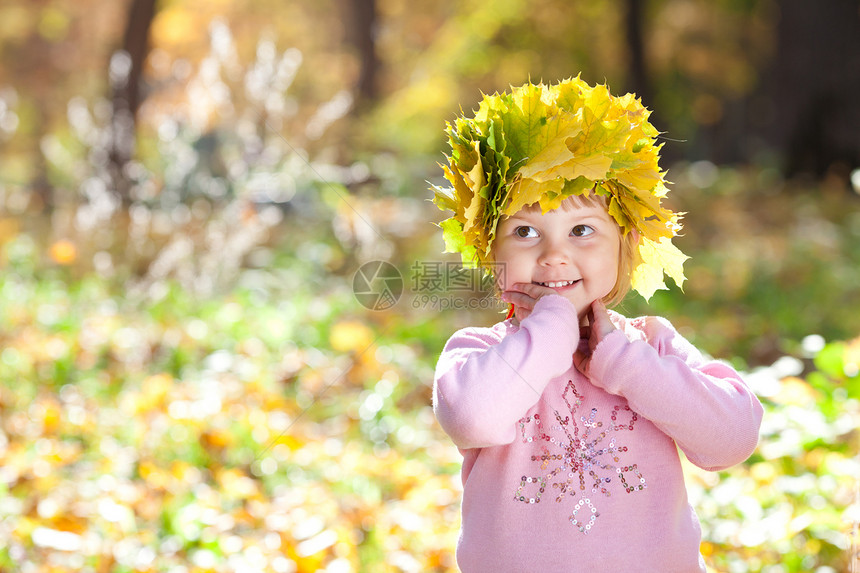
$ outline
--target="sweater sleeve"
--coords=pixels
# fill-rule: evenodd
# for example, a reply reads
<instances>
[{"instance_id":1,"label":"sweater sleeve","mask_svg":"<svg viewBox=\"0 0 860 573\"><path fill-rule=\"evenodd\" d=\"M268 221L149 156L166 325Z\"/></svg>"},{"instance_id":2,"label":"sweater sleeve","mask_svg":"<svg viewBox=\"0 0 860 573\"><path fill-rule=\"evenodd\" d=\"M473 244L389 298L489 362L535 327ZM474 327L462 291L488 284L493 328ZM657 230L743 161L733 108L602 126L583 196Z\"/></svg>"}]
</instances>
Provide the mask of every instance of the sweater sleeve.
<instances>
[{"instance_id":1,"label":"sweater sleeve","mask_svg":"<svg viewBox=\"0 0 860 573\"><path fill-rule=\"evenodd\" d=\"M599 344L592 357L589 374L593 383L610 393L624 397L633 409L653 423L674 440L691 462L704 469L712 471L721 470L746 460L756 448L763 411L761 404L736 371L725 363L705 360L697 349L677 333L669 322L659 318L650 317L642 321L645 340L629 340L622 331L615 331Z\"/></svg>"},{"instance_id":2,"label":"sweater sleeve","mask_svg":"<svg viewBox=\"0 0 860 573\"><path fill-rule=\"evenodd\" d=\"M492 329L468 328L455 333L446 345L437 364L434 387L434 409L440 424L459 448L464 449L509 444L515 439L517 422L540 398L549 381L570 369L573 355L579 341L579 330L576 310L568 300L558 295L549 295L538 300L531 314L521 322L519 329L502 338Z\"/></svg>"}]
</instances>

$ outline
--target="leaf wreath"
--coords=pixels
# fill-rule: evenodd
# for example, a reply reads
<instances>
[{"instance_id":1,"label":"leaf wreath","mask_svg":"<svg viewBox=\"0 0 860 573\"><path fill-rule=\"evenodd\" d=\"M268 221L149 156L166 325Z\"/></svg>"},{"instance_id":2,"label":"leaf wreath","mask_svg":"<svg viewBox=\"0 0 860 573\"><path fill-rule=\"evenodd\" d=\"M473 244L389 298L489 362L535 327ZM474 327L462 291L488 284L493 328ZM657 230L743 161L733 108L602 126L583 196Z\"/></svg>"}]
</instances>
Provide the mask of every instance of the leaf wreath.
<instances>
[{"instance_id":1,"label":"leaf wreath","mask_svg":"<svg viewBox=\"0 0 860 573\"><path fill-rule=\"evenodd\" d=\"M462 116L445 125L451 152L442 168L450 187L433 186L435 205L454 214L440 224L447 252L460 252L465 266L488 266L499 220L537 202L544 213L560 206L565 199L573 195L594 194L607 196L609 212L625 235L635 229L639 234L638 254L631 277L631 286L647 300L659 289L665 289L664 273L681 286L685 278L682 266L687 257L670 242L680 232L680 215L660 205L668 190L658 163L661 144L655 144L658 132L648 121L650 113L633 94L614 98L605 85L590 86L578 76L550 86L529 83L505 93L485 96L473 118Z\"/></svg>"}]
</instances>

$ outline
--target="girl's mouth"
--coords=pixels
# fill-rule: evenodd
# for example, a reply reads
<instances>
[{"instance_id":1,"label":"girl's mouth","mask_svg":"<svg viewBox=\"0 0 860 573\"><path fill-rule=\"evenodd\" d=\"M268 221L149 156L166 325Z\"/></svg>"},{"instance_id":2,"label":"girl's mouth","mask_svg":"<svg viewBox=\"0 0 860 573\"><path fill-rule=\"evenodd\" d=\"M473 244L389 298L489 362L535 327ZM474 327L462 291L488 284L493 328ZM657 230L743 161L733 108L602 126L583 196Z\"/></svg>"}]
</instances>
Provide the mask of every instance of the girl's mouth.
<instances>
[{"instance_id":1,"label":"girl's mouth","mask_svg":"<svg viewBox=\"0 0 860 573\"><path fill-rule=\"evenodd\" d=\"M569 280L567 281L557 281L539 282L535 282L535 284L551 288L562 288L566 287L571 286L579 282L579 280Z\"/></svg>"}]
</instances>

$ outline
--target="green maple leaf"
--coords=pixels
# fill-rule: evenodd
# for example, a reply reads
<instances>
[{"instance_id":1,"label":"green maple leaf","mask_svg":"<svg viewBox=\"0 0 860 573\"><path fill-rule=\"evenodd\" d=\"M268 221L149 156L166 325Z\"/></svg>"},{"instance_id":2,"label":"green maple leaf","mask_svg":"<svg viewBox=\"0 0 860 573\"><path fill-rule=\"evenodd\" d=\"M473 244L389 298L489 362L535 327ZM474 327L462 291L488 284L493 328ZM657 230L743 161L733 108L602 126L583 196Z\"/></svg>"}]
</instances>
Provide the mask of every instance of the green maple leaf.
<instances>
[{"instance_id":1,"label":"green maple leaf","mask_svg":"<svg viewBox=\"0 0 860 573\"><path fill-rule=\"evenodd\" d=\"M453 217L442 221L439 225L443 233L443 239L445 243L445 252L453 253L462 251L465 246L465 237L463 233L463 225Z\"/></svg>"}]
</instances>

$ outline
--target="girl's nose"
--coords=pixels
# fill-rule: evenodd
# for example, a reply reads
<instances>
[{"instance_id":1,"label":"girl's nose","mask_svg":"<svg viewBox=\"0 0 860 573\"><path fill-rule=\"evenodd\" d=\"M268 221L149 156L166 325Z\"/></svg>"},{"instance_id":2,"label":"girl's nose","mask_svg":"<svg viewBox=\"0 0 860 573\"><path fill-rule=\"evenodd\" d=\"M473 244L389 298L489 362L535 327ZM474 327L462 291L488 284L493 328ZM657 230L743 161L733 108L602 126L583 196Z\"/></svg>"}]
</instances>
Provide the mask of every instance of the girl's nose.
<instances>
[{"instance_id":1,"label":"girl's nose","mask_svg":"<svg viewBox=\"0 0 860 573\"><path fill-rule=\"evenodd\" d=\"M538 258L538 263L544 265L551 265L568 264L570 261L569 253L565 247L564 242L561 241L547 240Z\"/></svg>"}]
</instances>

